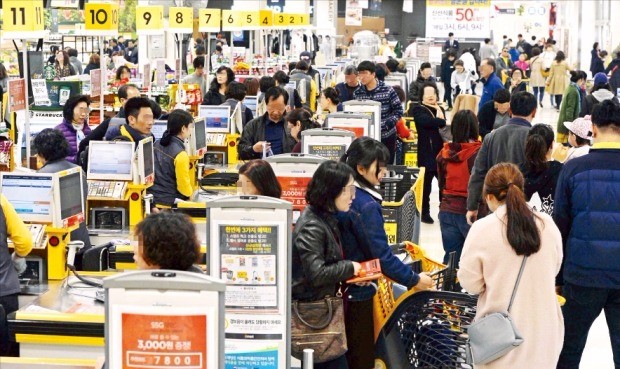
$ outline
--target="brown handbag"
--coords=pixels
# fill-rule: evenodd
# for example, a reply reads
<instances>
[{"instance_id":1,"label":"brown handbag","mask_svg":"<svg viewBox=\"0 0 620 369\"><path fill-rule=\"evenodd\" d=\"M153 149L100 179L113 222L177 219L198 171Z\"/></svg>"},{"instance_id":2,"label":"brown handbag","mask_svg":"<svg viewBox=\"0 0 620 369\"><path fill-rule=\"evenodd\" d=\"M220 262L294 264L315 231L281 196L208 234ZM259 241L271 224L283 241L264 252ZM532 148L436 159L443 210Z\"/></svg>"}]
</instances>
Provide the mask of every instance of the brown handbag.
<instances>
[{"instance_id":1,"label":"brown handbag","mask_svg":"<svg viewBox=\"0 0 620 369\"><path fill-rule=\"evenodd\" d=\"M321 300L310 302L293 301L292 308L291 331L291 346L292 356L301 360L303 356L303 349L314 349L313 359L315 363L320 363L329 361L337 358L345 354L348 348L346 338L344 314L343 301L341 297L332 297L328 296Z\"/></svg>"}]
</instances>

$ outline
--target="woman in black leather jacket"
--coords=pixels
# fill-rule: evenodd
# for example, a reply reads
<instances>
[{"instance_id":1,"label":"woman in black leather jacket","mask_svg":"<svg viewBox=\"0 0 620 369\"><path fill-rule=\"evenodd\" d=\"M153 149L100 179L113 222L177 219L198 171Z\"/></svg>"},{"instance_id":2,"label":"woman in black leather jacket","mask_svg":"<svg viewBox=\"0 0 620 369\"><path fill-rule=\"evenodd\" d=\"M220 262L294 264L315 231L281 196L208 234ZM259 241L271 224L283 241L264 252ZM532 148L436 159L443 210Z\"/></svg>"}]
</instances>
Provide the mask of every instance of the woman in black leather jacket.
<instances>
[{"instance_id":1,"label":"woman in black leather jacket","mask_svg":"<svg viewBox=\"0 0 620 369\"><path fill-rule=\"evenodd\" d=\"M353 176L353 172L346 164L332 161L326 161L320 165L307 187L306 200L308 204L296 224L292 239L293 243L292 268L292 294L293 300L306 301L315 301L320 300L327 296L336 296L339 289L340 283L358 274L360 267L359 263L344 259L341 237L338 227L338 222L335 216L338 211L348 211L354 197L355 191ZM348 369L346 358L343 354L340 358L322 363L315 363L314 369Z\"/></svg>"}]
</instances>

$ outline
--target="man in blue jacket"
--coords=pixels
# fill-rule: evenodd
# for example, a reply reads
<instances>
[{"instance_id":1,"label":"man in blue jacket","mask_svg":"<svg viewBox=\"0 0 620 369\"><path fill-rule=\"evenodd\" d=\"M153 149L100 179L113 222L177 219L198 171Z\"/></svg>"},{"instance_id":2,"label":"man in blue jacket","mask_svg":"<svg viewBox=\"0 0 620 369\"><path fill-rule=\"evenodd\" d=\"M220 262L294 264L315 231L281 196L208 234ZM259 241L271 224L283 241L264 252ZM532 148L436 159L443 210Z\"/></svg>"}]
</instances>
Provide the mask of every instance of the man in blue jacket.
<instances>
[{"instance_id":1,"label":"man in blue jacket","mask_svg":"<svg viewBox=\"0 0 620 369\"><path fill-rule=\"evenodd\" d=\"M556 368L578 368L591 325L604 308L610 335L615 366L620 366L620 193L620 107L607 99L593 109L592 118L594 143L588 155L571 160L564 165L557 183L553 217L561 233L564 244L563 291L566 302L562 309L564 317L565 331L564 345Z\"/></svg>"},{"instance_id":2,"label":"man in blue jacket","mask_svg":"<svg viewBox=\"0 0 620 369\"><path fill-rule=\"evenodd\" d=\"M494 60L490 58L482 59L479 69L480 75L483 82L483 91L482 96L480 100L478 110L480 110L485 103L492 100L494 95L497 90L504 88L503 83L502 85L500 78L496 74L496 65Z\"/></svg>"}]
</instances>

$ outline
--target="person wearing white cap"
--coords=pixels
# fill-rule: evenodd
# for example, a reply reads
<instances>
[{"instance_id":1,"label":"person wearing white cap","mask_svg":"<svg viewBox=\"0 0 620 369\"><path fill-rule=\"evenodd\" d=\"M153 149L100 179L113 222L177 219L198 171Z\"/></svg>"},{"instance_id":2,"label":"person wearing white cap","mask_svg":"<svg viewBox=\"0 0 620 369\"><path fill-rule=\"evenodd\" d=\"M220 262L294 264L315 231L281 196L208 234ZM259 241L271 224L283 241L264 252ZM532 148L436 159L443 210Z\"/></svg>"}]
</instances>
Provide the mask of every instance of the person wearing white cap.
<instances>
[{"instance_id":1,"label":"person wearing white cap","mask_svg":"<svg viewBox=\"0 0 620 369\"><path fill-rule=\"evenodd\" d=\"M585 155L589 153L592 134L592 124L590 116L588 114L587 116L578 118L571 122L564 122L564 126L569 130L568 141L572 147L568 151L565 163L572 159Z\"/></svg>"}]
</instances>

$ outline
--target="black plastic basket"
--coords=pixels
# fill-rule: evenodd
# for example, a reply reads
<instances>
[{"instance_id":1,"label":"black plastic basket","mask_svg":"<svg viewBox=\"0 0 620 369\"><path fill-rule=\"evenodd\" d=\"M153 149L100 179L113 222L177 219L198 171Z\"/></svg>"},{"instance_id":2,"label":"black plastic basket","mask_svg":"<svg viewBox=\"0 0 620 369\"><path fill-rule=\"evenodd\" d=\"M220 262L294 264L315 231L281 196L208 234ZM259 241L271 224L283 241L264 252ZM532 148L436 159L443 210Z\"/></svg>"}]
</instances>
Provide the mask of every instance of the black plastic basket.
<instances>
[{"instance_id":1,"label":"black plastic basket","mask_svg":"<svg viewBox=\"0 0 620 369\"><path fill-rule=\"evenodd\" d=\"M413 185L419 174L419 168L409 168L403 165L387 165L388 174L381 182L379 191L382 196L384 201L395 202L400 201L408 190L409 191Z\"/></svg>"}]
</instances>

